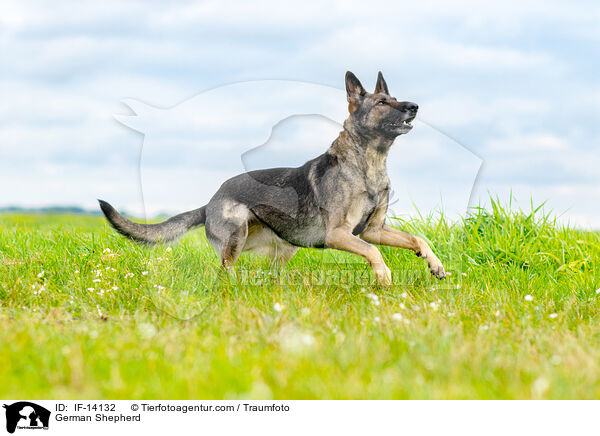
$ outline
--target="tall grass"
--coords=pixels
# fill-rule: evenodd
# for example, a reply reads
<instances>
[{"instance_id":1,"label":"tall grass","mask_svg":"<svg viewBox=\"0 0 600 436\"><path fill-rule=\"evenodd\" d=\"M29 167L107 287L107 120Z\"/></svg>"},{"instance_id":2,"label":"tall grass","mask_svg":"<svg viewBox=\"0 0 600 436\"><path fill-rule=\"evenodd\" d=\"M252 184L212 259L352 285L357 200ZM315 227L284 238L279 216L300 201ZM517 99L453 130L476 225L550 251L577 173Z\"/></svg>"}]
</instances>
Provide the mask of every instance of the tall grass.
<instances>
[{"instance_id":1,"label":"tall grass","mask_svg":"<svg viewBox=\"0 0 600 436\"><path fill-rule=\"evenodd\" d=\"M364 261L342 252L302 249L288 265L278 268L259 256L243 255L235 277L219 276L218 259L199 230L171 247L142 248L115 234L101 219L92 217L0 215L0 380L0 396L16 398L539 398L599 398L600 390L599 262L600 234L564 227L538 206L522 212L491 198L489 209L477 208L459 222L449 222L442 214L394 221L398 227L428 239L451 274L443 283L431 278L423 261L405 251L382 246L383 257L395 274L395 284L386 290L373 284L373 276Z\"/></svg>"}]
</instances>

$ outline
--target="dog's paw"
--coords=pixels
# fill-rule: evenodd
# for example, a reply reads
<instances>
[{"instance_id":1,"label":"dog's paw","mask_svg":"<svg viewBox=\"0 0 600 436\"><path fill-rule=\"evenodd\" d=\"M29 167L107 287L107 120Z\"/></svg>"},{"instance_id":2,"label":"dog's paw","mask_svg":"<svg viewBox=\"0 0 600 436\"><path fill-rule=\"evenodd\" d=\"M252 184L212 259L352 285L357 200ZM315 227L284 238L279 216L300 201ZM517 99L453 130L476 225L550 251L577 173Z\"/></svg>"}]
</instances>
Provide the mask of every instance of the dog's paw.
<instances>
[{"instance_id":1,"label":"dog's paw","mask_svg":"<svg viewBox=\"0 0 600 436\"><path fill-rule=\"evenodd\" d=\"M375 271L378 281L379 282L381 286L387 287L391 286L392 282L392 279L391 270L385 265L384 264L382 268L377 268Z\"/></svg>"},{"instance_id":2,"label":"dog's paw","mask_svg":"<svg viewBox=\"0 0 600 436\"><path fill-rule=\"evenodd\" d=\"M436 277L438 279L442 279L446 278L446 273L442 264L438 259L434 259L436 260L432 262L429 262L429 267L432 275Z\"/></svg>"}]
</instances>

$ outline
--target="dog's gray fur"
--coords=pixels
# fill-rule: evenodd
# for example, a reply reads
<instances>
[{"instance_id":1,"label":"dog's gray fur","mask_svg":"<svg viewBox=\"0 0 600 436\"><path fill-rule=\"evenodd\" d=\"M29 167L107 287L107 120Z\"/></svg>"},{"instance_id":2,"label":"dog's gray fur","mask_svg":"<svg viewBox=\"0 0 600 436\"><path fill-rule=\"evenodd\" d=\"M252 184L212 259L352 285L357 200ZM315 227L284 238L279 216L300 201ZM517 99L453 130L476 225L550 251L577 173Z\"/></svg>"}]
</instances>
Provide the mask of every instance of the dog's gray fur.
<instances>
[{"instance_id":1,"label":"dog's gray fur","mask_svg":"<svg viewBox=\"0 0 600 436\"><path fill-rule=\"evenodd\" d=\"M390 188L386 165L387 154L395 138L410 131L418 109L416 104L409 102L399 102L389 94L388 87L380 71L374 93L367 93L353 73L346 72L346 88L350 114L344 123L344 129L325 153L297 168L275 168L244 173L226 181L206 206L173 217L162 223L146 225L132 222L121 215L109 204L100 200L101 209L112 226L120 233L138 242L151 244L172 241L190 229L204 224L209 242L220 255L223 266L227 268L234 264L242 251L258 252L284 262L290 259L300 247L331 248L344 250L363 256L371 265L380 283L384 285L391 285L391 274L378 250L370 243L388 245L408 249L427 260L432 274L439 278L445 278L444 268L429 246L421 238L398 231L385 224Z\"/></svg>"}]
</instances>

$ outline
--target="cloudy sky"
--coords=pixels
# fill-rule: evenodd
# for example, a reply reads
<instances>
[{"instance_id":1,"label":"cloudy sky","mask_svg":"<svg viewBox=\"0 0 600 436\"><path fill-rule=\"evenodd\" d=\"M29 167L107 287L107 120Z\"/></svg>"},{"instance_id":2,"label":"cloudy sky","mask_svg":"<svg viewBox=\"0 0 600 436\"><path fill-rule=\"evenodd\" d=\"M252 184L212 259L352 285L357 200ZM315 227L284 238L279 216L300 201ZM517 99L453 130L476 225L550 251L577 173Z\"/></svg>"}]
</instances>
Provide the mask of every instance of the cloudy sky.
<instances>
[{"instance_id":1,"label":"cloudy sky","mask_svg":"<svg viewBox=\"0 0 600 436\"><path fill-rule=\"evenodd\" d=\"M523 208L542 201L574 225L600 228L600 79L600 5L589 2L509 1L486 5L476 1L435 2L305 2L290 4L274 1L246 2L181 2L164 7L164 2L33 2L3 1L0 22L0 206L80 205L92 209L98 196L136 214L180 210L206 201L222 180L240 169L276 165L291 165L324 151L338 131L342 115L333 107L346 107L341 92L345 70L352 70L369 90L374 86L377 71L383 71L391 91L397 98L417 102L421 109L413 132L397 140L388 163L396 195L394 209L404 214L414 205L426 211L442 206L460 214L469 198L476 203L491 193L506 202L511 194ZM281 90L276 83L311 84L308 88L296 85ZM265 80L277 80L271 88Z\"/></svg>"}]
</instances>

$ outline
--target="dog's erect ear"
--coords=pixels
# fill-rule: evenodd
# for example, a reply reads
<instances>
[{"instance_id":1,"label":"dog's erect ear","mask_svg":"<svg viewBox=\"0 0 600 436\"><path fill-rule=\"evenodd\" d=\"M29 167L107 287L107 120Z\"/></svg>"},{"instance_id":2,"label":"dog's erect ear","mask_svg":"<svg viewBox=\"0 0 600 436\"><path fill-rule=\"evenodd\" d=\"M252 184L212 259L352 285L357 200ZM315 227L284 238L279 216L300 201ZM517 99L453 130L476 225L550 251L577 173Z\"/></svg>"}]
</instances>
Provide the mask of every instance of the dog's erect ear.
<instances>
[{"instance_id":1,"label":"dog's erect ear","mask_svg":"<svg viewBox=\"0 0 600 436\"><path fill-rule=\"evenodd\" d=\"M348 98L363 96L366 92L362 85L356 76L352 72L348 71L346 72L345 81L346 89Z\"/></svg>"},{"instance_id":2,"label":"dog's erect ear","mask_svg":"<svg viewBox=\"0 0 600 436\"><path fill-rule=\"evenodd\" d=\"M390 96L386 81L385 80L382 75L381 70L378 74L376 85L374 93L376 94L378 93L382 93Z\"/></svg>"}]
</instances>

